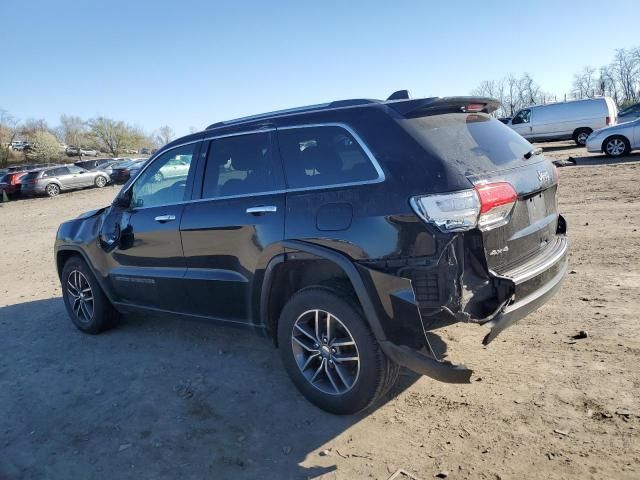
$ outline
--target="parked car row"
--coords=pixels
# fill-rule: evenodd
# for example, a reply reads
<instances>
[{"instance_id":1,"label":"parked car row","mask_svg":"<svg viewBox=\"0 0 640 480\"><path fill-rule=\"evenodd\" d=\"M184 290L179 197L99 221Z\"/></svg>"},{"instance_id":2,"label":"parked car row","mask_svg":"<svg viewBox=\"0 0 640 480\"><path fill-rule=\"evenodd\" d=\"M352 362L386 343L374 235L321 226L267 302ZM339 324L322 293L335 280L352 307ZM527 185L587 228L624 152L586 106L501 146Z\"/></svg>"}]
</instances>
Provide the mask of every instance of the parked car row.
<instances>
[{"instance_id":1,"label":"parked car row","mask_svg":"<svg viewBox=\"0 0 640 480\"><path fill-rule=\"evenodd\" d=\"M125 158L105 159L78 161L74 165L52 164L36 164L13 166L0 173L0 196L4 193L10 198L14 198L24 195L41 195L56 196L64 191L90 187L102 188L110 183L125 183L147 159L131 159Z\"/></svg>"}]
</instances>

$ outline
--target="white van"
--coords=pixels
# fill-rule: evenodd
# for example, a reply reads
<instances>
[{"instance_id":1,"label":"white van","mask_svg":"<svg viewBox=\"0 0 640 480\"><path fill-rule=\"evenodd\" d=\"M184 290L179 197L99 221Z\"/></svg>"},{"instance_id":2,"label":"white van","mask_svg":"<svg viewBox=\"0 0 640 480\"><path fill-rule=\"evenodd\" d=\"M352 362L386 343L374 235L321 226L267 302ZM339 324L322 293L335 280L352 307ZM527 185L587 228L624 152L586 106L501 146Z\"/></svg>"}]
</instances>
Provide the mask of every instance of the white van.
<instances>
[{"instance_id":1,"label":"white van","mask_svg":"<svg viewBox=\"0 0 640 480\"><path fill-rule=\"evenodd\" d=\"M580 146L584 146L589 135L592 131L616 124L617 108L612 98L608 97L598 97L591 99L586 99L540 105L535 105L524 108L517 112L507 124L513 129L529 141L544 141L572 139Z\"/></svg>"}]
</instances>

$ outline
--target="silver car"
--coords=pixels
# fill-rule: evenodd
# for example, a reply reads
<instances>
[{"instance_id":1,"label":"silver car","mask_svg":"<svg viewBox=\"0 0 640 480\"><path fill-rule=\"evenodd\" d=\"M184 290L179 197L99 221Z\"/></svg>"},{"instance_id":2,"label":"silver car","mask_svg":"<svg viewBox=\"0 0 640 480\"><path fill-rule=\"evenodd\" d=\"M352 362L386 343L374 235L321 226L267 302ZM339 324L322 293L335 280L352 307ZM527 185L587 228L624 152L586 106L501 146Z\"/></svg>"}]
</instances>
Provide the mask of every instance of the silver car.
<instances>
[{"instance_id":1,"label":"silver car","mask_svg":"<svg viewBox=\"0 0 640 480\"><path fill-rule=\"evenodd\" d=\"M616 157L627 155L630 151L640 149L640 118L632 121L618 124L613 126L597 130L590 134L586 143L587 152L599 153L604 152L607 156Z\"/></svg>"},{"instance_id":2,"label":"silver car","mask_svg":"<svg viewBox=\"0 0 640 480\"><path fill-rule=\"evenodd\" d=\"M61 166L37 169L29 172L21 181L21 193L27 195L32 195L45 194L51 197L57 196L61 191L70 190L94 186L100 188L106 186L109 182L109 176L106 172L99 170L88 171L74 165L69 165L65 166Z\"/></svg>"}]
</instances>

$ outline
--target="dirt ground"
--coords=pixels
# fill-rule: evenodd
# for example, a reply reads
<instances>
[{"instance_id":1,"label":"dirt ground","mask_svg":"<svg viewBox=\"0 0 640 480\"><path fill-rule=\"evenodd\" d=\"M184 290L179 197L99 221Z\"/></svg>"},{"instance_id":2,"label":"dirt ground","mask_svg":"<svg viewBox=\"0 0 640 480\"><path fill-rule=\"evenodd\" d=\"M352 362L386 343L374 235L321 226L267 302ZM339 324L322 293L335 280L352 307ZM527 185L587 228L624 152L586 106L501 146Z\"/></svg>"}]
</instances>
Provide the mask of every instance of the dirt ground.
<instances>
[{"instance_id":1,"label":"dirt ground","mask_svg":"<svg viewBox=\"0 0 640 480\"><path fill-rule=\"evenodd\" d=\"M450 479L582 479L640 479L640 261L640 153L614 163L567 144L543 145L548 155L557 159L573 156L577 165L560 168L560 210L568 220L571 244L570 272L559 294L551 302L504 333L486 349L481 346L483 328L462 328L450 342L452 357L476 369L471 385L449 385L405 373L383 404L354 417L333 416L316 409L298 394L282 369L276 350L265 340L242 331L192 320L128 315L118 328L98 336L83 335L72 326L64 309L51 253L57 224L84 211L108 204L117 191L114 187L63 194L57 198L27 199L0 205L0 479L87 479L100 478L215 479L292 478L387 479L400 468L423 480L445 471ZM572 339L579 330L589 331L587 339Z\"/></svg>"}]
</instances>

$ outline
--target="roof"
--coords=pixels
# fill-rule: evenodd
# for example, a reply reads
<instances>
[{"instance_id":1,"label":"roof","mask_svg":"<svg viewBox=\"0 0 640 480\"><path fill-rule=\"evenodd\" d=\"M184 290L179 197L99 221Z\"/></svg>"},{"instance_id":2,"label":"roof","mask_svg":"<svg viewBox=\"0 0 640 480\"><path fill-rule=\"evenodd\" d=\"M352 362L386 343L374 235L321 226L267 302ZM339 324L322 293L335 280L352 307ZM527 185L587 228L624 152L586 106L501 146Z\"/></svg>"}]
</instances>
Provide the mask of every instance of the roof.
<instances>
[{"instance_id":1,"label":"roof","mask_svg":"<svg viewBox=\"0 0 640 480\"><path fill-rule=\"evenodd\" d=\"M205 130L209 130L224 126L239 125L246 123L286 116L346 108L386 106L391 108L401 115L406 116L419 114L439 113L445 111L460 111L465 112L465 106L476 105L482 105L482 109L473 111L484 111L488 113L497 109L500 105L499 101L485 97L432 97L420 99L410 99L408 91L400 90L392 94L387 100L365 99L356 99L340 100L331 102L275 111L218 122L208 126Z\"/></svg>"}]
</instances>

